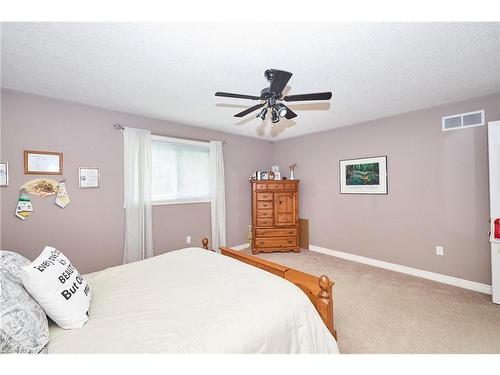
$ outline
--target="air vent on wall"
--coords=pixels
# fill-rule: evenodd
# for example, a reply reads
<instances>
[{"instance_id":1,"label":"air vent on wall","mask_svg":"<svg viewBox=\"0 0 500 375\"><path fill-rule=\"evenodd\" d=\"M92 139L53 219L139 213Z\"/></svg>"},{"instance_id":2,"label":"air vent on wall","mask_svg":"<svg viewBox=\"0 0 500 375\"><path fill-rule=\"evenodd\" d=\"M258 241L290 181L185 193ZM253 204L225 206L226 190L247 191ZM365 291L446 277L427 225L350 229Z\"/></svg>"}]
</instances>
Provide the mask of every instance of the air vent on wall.
<instances>
[{"instance_id":1,"label":"air vent on wall","mask_svg":"<svg viewBox=\"0 0 500 375\"><path fill-rule=\"evenodd\" d=\"M484 116L485 112L484 110L472 112L442 117L442 130L445 131L451 130L462 129L471 127L482 126L485 124Z\"/></svg>"}]
</instances>

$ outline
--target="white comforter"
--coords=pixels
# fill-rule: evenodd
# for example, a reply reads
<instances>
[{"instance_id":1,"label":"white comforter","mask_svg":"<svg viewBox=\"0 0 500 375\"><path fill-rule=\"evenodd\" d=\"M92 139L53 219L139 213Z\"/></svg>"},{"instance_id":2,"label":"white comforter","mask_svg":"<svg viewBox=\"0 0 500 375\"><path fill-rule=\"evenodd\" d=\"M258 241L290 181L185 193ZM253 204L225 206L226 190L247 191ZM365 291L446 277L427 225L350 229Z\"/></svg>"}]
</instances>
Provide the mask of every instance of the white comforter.
<instances>
[{"instance_id":1,"label":"white comforter","mask_svg":"<svg viewBox=\"0 0 500 375\"><path fill-rule=\"evenodd\" d=\"M337 345L310 301L300 289L291 283L267 272L222 255L197 248L188 248L157 256L147 260L111 268L85 276L89 282L93 293L89 320L82 329L64 330L54 325L50 329L49 353L153 353L157 352L234 353L338 353Z\"/></svg>"}]
</instances>

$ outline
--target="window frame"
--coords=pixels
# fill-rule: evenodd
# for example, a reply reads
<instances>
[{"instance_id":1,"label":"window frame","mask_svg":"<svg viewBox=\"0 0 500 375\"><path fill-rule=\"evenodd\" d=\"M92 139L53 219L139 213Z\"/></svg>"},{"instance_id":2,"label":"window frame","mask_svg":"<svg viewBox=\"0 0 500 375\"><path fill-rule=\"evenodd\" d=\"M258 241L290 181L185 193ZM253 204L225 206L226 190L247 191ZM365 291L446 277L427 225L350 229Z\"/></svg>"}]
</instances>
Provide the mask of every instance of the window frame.
<instances>
[{"instance_id":1,"label":"window frame","mask_svg":"<svg viewBox=\"0 0 500 375\"><path fill-rule=\"evenodd\" d=\"M205 148L209 151L209 142L192 140L158 135L151 135L151 142L159 142L172 143L184 145L190 145ZM152 206L172 205L183 204L211 203L210 197L204 198L178 199L161 199L155 200L151 195L151 202Z\"/></svg>"}]
</instances>

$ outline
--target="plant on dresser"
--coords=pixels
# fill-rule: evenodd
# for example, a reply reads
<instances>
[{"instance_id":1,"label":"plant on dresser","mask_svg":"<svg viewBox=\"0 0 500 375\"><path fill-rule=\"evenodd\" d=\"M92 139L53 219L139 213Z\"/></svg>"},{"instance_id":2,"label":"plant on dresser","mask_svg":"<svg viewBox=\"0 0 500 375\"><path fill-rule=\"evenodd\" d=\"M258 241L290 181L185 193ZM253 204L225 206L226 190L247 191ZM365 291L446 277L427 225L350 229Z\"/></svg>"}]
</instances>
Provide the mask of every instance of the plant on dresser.
<instances>
[{"instance_id":1,"label":"plant on dresser","mask_svg":"<svg viewBox=\"0 0 500 375\"><path fill-rule=\"evenodd\" d=\"M298 198L298 190L299 180L259 180L252 182L252 253L257 254L261 252L273 252L277 251L284 252L289 251L300 252L299 243L298 209L299 205Z\"/></svg>"}]
</instances>

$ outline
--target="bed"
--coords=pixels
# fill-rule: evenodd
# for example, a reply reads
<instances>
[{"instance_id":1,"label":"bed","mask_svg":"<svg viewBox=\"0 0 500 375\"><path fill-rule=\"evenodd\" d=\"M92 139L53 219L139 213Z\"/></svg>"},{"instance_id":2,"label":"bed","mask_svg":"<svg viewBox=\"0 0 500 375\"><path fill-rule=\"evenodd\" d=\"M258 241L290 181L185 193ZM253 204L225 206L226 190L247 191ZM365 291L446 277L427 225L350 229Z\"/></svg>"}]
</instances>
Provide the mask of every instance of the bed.
<instances>
[{"instance_id":1,"label":"bed","mask_svg":"<svg viewBox=\"0 0 500 375\"><path fill-rule=\"evenodd\" d=\"M288 268L273 263L250 266L248 261L240 259L234 250L223 248L223 254L212 252L202 248L186 248L161 255L142 261L128 264L85 275L91 287L93 294L89 320L83 328L74 330L65 330L51 324L48 353L338 353L333 326L329 329L313 304L310 296L305 293L304 285L298 286L275 272L287 272ZM331 291L331 283L323 281L324 292ZM329 304L326 298L323 302L323 310Z\"/></svg>"}]
</instances>

